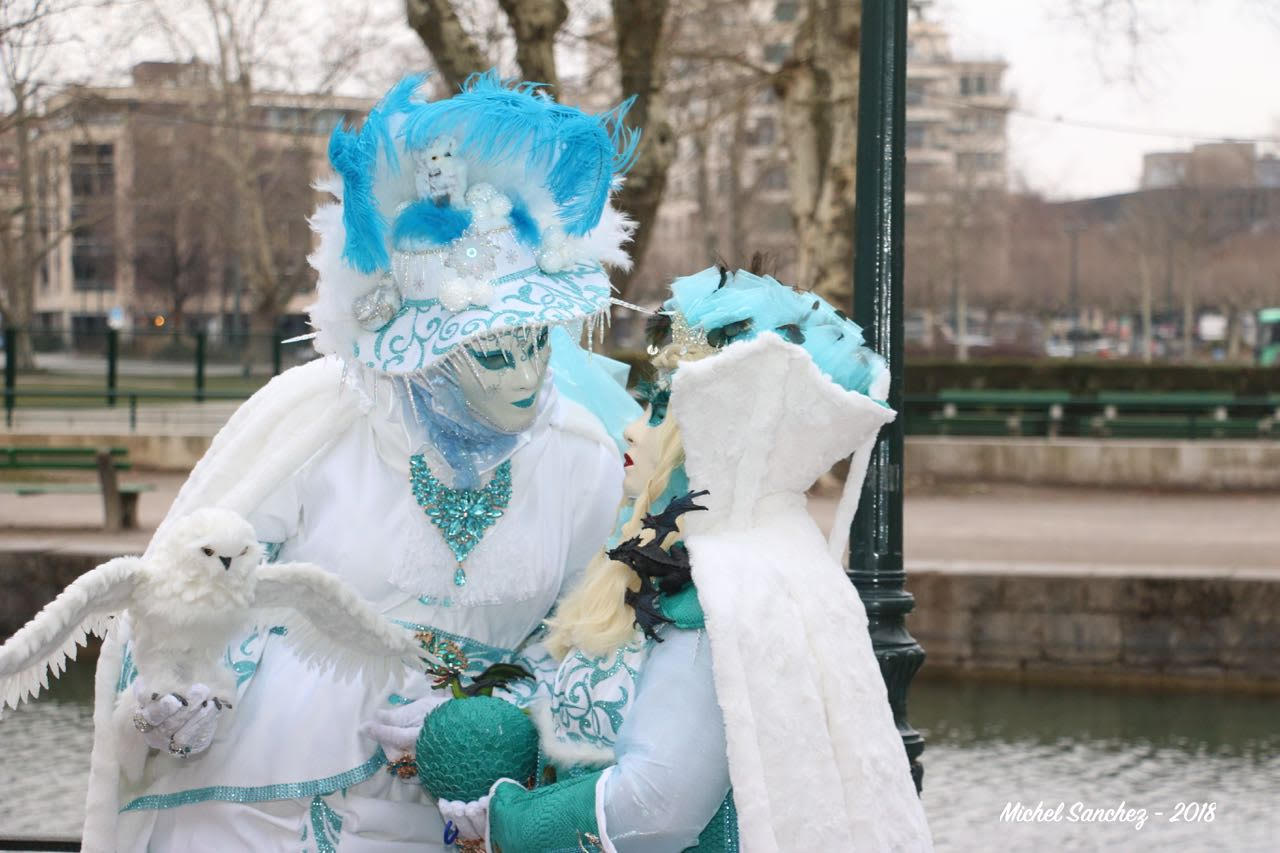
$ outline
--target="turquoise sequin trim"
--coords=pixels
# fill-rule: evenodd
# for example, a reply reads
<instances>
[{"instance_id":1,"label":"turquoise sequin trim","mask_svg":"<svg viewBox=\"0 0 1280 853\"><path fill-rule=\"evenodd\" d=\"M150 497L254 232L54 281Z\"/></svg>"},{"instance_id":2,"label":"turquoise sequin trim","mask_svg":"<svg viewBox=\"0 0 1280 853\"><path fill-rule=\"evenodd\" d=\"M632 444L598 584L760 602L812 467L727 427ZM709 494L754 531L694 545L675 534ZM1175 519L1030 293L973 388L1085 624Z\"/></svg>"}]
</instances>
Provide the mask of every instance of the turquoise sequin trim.
<instances>
[{"instance_id":1,"label":"turquoise sequin trim","mask_svg":"<svg viewBox=\"0 0 1280 853\"><path fill-rule=\"evenodd\" d=\"M121 669L116 688L116 693L123 693L138 675L138 671L134 662L131 650L131 645L126 644L122 661Z\"/></svg>"},{"instance_id":2,"label":"turquoise sequin trim","mask_svg":"<svg viewBox=\"0 0 1280 853\"><path fill-rule=\"evenodd\" d=\"M311 801L309 812L311 827L317 853L336 853L343 823L342 817L317 794Z\"/></svg>"},{"instance_id":3,"label":"turquoise sequin trim","mask_svg":"<svg viewBox=\"0 0 1280 853\"><path fill-rule=\"evenodd\" d=\"M388 759L380 746L366 762L357 767L339 774L316 780L251 787L227 786L214 786L161 795L145 795L135 799L122 808L121 812L157 809L165 809L214 800L242 803L304 798L325 795L349 788L372 777L386 765Z\"/></svg>"},{"instance_id":4,"label":"turquoise sequin trim","mask_svg":"<svg viewBox=\"0 0 1280 853\"><path fill-rule=\"evenodd\" d=\"M457 489L446 486L433 474L422 455L416 454L410 457L410 482L415 499L426 515L439 530L458 562L454 578L455 586L465 586L466 578L462 563L484 536L503 514L511 499L511 464L510 459L499 465L489 483L479 489Z\"/></svg>"},{"instance_id":5,"label":"turquoise sequin trim","mask_svg":"<svg viewBox=\"0 0 1280 853\"><path fill-rule=\"evenodd\" d=\"M436 637L454 642L468 659L468 674L477 674L492 663L507 662L516 654L516 650L489 645L465 636L444 631L429 625L393 618L392 621L415 633L432 633Z\"/></svg>"}]
</instances>

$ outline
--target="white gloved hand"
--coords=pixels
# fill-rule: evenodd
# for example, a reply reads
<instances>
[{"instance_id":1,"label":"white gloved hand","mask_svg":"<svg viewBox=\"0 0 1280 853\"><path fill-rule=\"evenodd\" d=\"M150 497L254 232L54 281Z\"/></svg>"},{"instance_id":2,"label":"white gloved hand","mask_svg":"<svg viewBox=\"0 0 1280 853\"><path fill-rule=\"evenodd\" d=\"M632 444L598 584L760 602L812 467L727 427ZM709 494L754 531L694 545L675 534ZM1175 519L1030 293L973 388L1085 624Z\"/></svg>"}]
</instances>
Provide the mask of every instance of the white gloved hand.
<instances>
[{"instance_id":1,"label":"white gloved hand","mask_svg":"<svg viewBox=\"0 0 1280 853\"><path fill-rule=\"evenodd\" d=\"M448 823L452 823L458 834L457 838L463 840L473 840L484 839L486 835L490 795L486 795L478 800L469 802L445 800L438 800L437 805L443 820L446 821L446 835L449 834Z\"/></svg>"},{"instance_id":2,"label":"white gloved hand","mask_svg":"<svg viewBox=\"0 0 1280 853\"><path fill-rule=\"evenodd\" d=\"M391 760L404 754L413 755L416 751L416 745L420 730L427 715L453 697L448 690L432 690L425 696L407 704L376 711L374 719L365 721L359 728L360 734L377 742Z\"/></svg>"},{"instance_id":3,"label":"white gloved hand","mask_svg":"<svg viewBox=\"0 0 1280 853\"><path fill-rule=\"evenodd\" d=\"M214 696L206 685L195 683L183 694L170 693L162 696L148 691L143 680L140 676L133 683L133 691L138 707L133 716L134 725L149 746L181 759L209 748L215 734L220 714L233 706Z\"/></svg>"}]
</instances>

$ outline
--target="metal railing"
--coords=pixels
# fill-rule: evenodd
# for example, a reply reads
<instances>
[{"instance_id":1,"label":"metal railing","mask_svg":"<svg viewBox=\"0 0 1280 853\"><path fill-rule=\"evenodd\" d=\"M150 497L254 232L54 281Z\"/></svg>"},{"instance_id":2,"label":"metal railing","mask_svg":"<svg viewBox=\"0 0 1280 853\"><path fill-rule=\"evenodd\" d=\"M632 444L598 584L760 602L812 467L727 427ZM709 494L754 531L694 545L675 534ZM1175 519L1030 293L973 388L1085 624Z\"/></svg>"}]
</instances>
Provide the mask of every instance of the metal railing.
<instances>
[{"instance_id":1,"label":"metal railing","mask_svg":"<svg viewBox=\"0 0 1280 853\"><path fill-rule=\"evenodd\" d=\"M15 416L20 403L26 408L60 412L68 421L78 413L83 413L85 419L102 419L102 415L122 413L129 433L137 432L139 424L139 412L147 410L147 406L139 404L237 402L248 399L249 393L240 391L168 391L100 389L67 390L18 387L14 388L5 387L3 391L3 404L6 427L11 428L15 425ZM173 407L164 410L167 422L175 426L181 426L184 420L204 426L217 426L221 424L208 424L201 405L185 409ZM99 401L103 404L98 409L89 404Z\"/></svg>"},{"instance_id":2,"label":"metal railing","mask_svg":"<svg viewBox=\"0 0 1280 853\"><path fill-rule=\"evenodd\" d=\"M1280 395L1241 397L1208 392L1160 393L1101 392L1091 396L1073 396L1056 392L983 391L946 391L935 394L905 395L902 411L908 435L945 436L1126 438L1280 440Z\"/></svg>"}]
</instances>

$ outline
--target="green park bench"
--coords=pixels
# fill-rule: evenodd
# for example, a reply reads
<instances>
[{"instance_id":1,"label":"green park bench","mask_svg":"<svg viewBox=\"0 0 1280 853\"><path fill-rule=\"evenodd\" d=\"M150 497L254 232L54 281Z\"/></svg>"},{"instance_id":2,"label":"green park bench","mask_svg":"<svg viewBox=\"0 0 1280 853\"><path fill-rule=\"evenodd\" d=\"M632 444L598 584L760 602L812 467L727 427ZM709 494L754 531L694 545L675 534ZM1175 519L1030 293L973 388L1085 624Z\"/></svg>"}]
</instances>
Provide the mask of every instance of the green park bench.
<instances>
[{"instance_id":1,"label":"green park bench","mask_svg":"<svg viewBox=\"0 0 1280 853\"><path fill-rule=\"evenodd\" d=\"M0 471L97 471L97 483L39 482L0 481L0 490L23 496L49 494L102 494L104 503L104 528L111 531L136 528L138 523L137 507L140 494L156 489L154 484L138 483L123 484L118 481L117 472L131 469L126 448L99 449L90 447L44 447L0 446Z\"/></svg>"},{"instance_id":2,"label":"green park bench","mask_svg":"<svg viewBox=\"0 0 1280 853\"><path fill-rule=\"evenodd\" d=\"M908 419L908 431L913 434L980 436L1043 436L1056 434L1063 415L1063 406L1071 401L1070 393L1054 391L945 389L929 400L937 406L922 417L912 412Z\"/></svg>"},{"instance_id":3,"label":"green park bench","mask_svg":"<svg viewBox=\"0 0 1280 853\"><path fill-rule=\"evenodd\" d=\"M1137 392L1099 392L1095 398L1100 410L1091 422L1091 433L1116 437L1141 438L1241 439L1254 438L1271 438L1275 436L1276 407L1265 398L1251 399L1213 392L1183 392L1161 393Z\"/></svg>"}]
</instances>

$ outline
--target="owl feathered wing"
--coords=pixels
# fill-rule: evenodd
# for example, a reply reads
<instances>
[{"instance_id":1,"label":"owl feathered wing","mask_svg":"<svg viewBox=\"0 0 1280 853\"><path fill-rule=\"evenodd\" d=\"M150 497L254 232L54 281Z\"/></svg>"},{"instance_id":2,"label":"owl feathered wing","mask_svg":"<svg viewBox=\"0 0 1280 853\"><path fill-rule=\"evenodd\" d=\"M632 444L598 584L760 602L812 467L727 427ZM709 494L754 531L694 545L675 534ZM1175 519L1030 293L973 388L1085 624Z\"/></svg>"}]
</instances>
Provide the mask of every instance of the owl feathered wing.
<instances>
[{"instance_id":1,"label":"owl feathered wing","mask_svg":"<svg viewBox=\"0 0 1280 853\"><path fill-rule=\"evenodd\" d=\"M391 622L376 612L338 577L313 565L302 563L274 563L259 567L254 606L269 611L288 627L285 638L303 660L318 668L331 668L338 681L349 681L358 675L369 683L382 684L392 675L401 676L407 669L420 669L421 648L411 632Z\"/></svg>"},{"instance_id":2,"label":"owl feathered wing","mask_svg":"<svg viewBox=\"0 0 1280 853\"><path fill-rule=\"evenodd\" d=\"M16 708L20 702L48 687L50 675L57 677L64 671L67 660L76 658L78 645L85 645L88 633L103 635L112 615L129 608L139 580L145 572L143 561L137 557L120 557L111 560L80 576L0 647L0 709L7 706Z\"/></svg>"}]
</instances>

